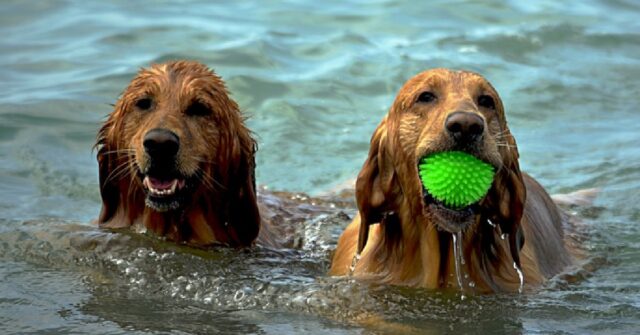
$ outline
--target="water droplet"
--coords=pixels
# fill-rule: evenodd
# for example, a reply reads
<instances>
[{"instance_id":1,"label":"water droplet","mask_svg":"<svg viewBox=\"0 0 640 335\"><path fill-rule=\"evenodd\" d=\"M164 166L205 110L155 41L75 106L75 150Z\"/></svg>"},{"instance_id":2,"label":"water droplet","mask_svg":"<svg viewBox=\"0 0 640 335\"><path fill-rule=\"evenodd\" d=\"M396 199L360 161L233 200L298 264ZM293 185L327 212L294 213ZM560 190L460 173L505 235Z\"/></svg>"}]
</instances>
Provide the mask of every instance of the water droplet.
<instances>
[{"instance_id":1,"label":"water droplet","mask_svg":"<svg viewBox=\"0 0 640 335\"><path fill-rule=\"evenodd\" d=\"M462 232L458 232L452 235L453 248L454 256L454 262L457 282L458 286L462 291L463 285L461 269L461 264L464 264L464 258L461 252L462 248L461 244L462 244Z\"/></svg>"},{"instance_id":2,"label":"water droplet","mask_svg":"<svg viewBox=\"0 0 640 335\"><path fill-rule=\"evenodd\" d=\"M524 276L522 270L514 261L513 266L517 273L519 278L520 283L518 291L518 293L522 293L524 285Z\"/></svg>"},{"instance_id":3,"label":"water droplet","mask_svg":"<svg viewBox=\"0 0 640 335\"><path fill-rule=\"evenodd\" d=\"M357 264L361 257L361 255L360 253L356 253L353 258L349 269L349 273L348 276L352 276L355 270Z\"/></svg>"}]
</instances>

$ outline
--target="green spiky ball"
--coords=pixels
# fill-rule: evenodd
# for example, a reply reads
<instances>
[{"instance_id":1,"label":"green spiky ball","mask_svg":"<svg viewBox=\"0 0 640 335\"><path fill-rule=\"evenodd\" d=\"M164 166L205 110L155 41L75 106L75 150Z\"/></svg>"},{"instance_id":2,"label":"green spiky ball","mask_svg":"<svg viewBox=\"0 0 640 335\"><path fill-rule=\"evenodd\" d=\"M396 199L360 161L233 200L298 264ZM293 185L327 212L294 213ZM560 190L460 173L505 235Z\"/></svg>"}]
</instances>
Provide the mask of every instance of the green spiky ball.
<instances>
[{"instance_id":1,"label":"green spiky ball","mask_svg":"<svg viewBox=\"0 0 640 335\"><path fill-rule=\"evenodd\" d=\"M451 151L447 152L441 152L422 158L419 165L419 174L423 185L429 194L449 208L456 209L463 208L479 201L486 195L492 184L495 172L493 166L480 160L469 154L458 151Z\"/></svg>"}]
</instances>

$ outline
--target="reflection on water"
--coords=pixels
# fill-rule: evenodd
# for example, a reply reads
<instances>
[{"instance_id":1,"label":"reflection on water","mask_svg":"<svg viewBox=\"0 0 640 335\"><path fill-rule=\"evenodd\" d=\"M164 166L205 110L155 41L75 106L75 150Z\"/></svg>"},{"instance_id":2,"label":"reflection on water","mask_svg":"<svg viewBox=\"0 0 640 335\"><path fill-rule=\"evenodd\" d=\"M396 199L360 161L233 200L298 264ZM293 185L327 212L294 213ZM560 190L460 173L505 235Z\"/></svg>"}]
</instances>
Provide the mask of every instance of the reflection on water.
<instances>
[{"instance_id":1,"label":"reflection on water","mask_svg":"<svg viewBox=\"0 0 640 335\"><path fill-rule=\"evenodd\" d=\"M0 333L202 333L317 334L404 333L410 326L424 333L635 333L640 326L640 209L639 88L640 66L640 5L630 0L565 2L475 1L421 3L393 0L368 2L346 1L331 4L295 0L284 3L183 1L148 3L117 0L106 2L34 2L9 0L0 3L0 201ZM518 141L522 167L554 193L594 187L602 189L594 207L571 209L584 218L590 237L580 242L590 255L590 263L555 279L541 291L519 295L469 296L462 302L458 293L371 286L325 275L338 235L354 213L353 200L344 200L311 215L300 210L290 219L292 249L197 250L170 244L148 236L102 231L89 224L100 211L95 154L90 151L100 122L139 67L174 58L195 58L213 67L225 79L259 139L258 182L272 189L321 194L354 177L366 157L370 135L405 80L425 68L442 66L479 71L492 82L504 100L511 129Z\"/></svg>"}]
</instances>

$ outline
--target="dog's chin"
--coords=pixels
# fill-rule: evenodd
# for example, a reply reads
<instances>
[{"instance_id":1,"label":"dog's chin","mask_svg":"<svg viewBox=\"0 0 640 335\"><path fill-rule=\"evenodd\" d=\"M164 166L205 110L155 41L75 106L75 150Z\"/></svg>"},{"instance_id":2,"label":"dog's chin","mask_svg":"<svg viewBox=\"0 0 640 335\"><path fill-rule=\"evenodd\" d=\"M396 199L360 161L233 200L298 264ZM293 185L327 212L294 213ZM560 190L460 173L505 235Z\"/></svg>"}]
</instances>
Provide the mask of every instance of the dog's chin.
<instances>
[{"instance_id":1,"label":"dog's chin","mask_svg":"<svg viewBox=\"0 0 640 335\"><path fill-rule=\"evenodd\" d=\"M176 176L168 177L166 176L162 177L146 175L141 175L145 197L145 205L157 212L165 212L180 209L185 202L185 200L187 193L187 178Z\"/></svg>"},{"instance_id":2,"label":"dog's chin","mask_svg":"<svg viewBox=\"0 0 640 335\"><path fill-rule=\"evenodd\" d=\"M463 231L467 228L472 225L475 220L476 214L478 211L478 206L474 204L460 209L454 209L448 208L442 203L435 199L424 190L423 204L426 212L432 219L438 229L452 233L457 233Z\"/></svg>"}]
</instances>

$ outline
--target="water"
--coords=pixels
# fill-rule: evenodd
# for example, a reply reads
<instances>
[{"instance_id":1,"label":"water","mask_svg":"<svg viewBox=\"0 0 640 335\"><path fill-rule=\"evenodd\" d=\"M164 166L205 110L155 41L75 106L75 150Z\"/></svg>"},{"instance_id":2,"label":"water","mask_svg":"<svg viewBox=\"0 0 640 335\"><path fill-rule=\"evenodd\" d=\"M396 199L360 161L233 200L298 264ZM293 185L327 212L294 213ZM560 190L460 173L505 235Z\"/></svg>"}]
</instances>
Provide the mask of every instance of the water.
<instances>
[{"instance_id":1,"label":"water","mask_svg":"<svg viewBox=\"0 0 640 335\"><path fill-rule=\"evenodd\" d=\"M462 291L466 288L463 284L461 266L464 265L464 256L462 252L462 232L451 233L452 241L452 245L454 257L455 273L458 286Z\"/></svg>"},{"instance_id":2,"label":"water","mask_svg":"<svg viewBox=\"0 0 640 335\"><path fill-rule=\"evenodd\" d=\"M640 5L634 1L456 1L377 1L321 2L164 2L2 1L0 8L0 333L86 333L135 334L154 333L321 334L402 333L402 327L414 327L425 333L609 333L631 334L640 330L640 150L637 145L640 131ZM100 122L139 67L174 58L193 58L210 65L223 76L259 138L258 181L272 189L319 194L355 176L366 156L370 135L405 80L427 67L465 68L484 74L500 92L521 154L521 165L554 193L590 187L602 188L594 208L572 209L585 219L592 236L583 243L593 261L586 267L553 280L542 291L517 295L469 296L462 302L458 293L371 286L325 276L337 238L353 209L345 208L310 219L298 233L306 243L300 250L227 250L195 251L146 237L98 231L90 222L99 212L96 162L91 147Z\"/></svg>"}]
</instances>

